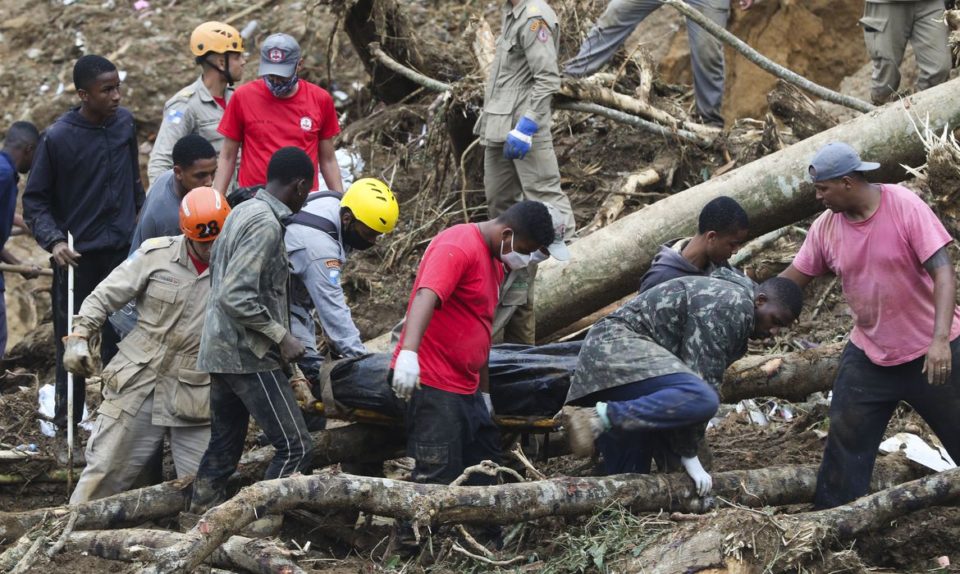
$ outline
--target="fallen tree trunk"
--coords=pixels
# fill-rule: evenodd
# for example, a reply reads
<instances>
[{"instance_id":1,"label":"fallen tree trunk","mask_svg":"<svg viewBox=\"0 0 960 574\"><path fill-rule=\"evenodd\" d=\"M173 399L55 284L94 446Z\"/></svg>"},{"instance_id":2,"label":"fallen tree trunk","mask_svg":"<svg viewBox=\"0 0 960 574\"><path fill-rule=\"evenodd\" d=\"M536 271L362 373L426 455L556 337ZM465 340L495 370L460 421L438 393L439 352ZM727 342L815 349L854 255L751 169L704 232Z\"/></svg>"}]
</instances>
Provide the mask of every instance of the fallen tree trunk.
<instances>
[{"instance_id":1,"label":"fallen tree trunk","mask_svg":"<svg viewBox=\"0 0 960 574\"><path fill-rule=\"evenodd\" d=\"M0 539L10 540L21 536L28 530L44 520L66 517L73 507L79 512L76 530L111 529L173 515L184 509L189 502L192 476L88 502L72 507L58 507L0 514ZM372 425L353 424L348 426L312 433L314 444L314 465L322 466L343 462L359 462L382 461L395 455L405 442L403 436L394 429ZM259 481L274 452L272 445L249 451L242 457L234 487Z\"/></svg>"},{"instance_id":2,"label":"fallen tree trunk","mask_svg":"<svg viewBox=\"0 0 960 574\"><path fill-rule=\"evenodd\" d=\"M564 478L486 487L460 487L402 482L393 480L331 473L324 473L261 482L244 489L232 499L208 511L181 542L155 553L157 562L144 569L146 573L190 572L233 534L266 512L281 512L297 508L321 511L356 509L372 514L412 520L417 525L460 523L509 524L550 516L572 516L588 514L616 502L637 511L657 511L668 508L700 513L712 505L712 499L701 500L695 497L690 479L685 475L621 475L599 478ZM817 469L813 465L718 473L714 477L714 495L748 506L782 505L810 501L814 490ZM881 484L896 484L913 475L912 468L899 457L878 466L875 476Z\"/></svg>"},{"instance_id":3,"label":"fallen tree trunk","mask_svg":"<svg viewBox=\"0 0 960 574\"><path fill-rule=\"evenodd\" d=\"M793 401L804 401L810 394L831 389L839 363L839 357L846 343L832 343L812 349L784 354L745 357L729 367L724 374L724 379L719 388L722 402L735 403L745 399L759 397L777 397Z\"/></svg>"},{"instance_id":4,"label":"fallen tree trunk","mask_svg":"<svg viewBox=\"0 0 960 574\"><path fill-rule=\"evenodd\" d=\"M822 145L835 140L848 141L868 160L881 162L887 168L879 176L898 178L902 175L899 164L918 165L924 162L924 148L907 114L930 118L931 128L942 130L945 125L960 125L960 81L953 80L862 116L651 205L571 244L572 259L563 266L551 261L542 263L537 278L535 308L538 334L548 335L630 293L662 243L670 238L693 235L701 206L719 195L730 195L744 207L751 219L751 233L758 235L808 217L822 209L806 176L809 160Z\"/></svg>"},{"instance_id":5,"label":"fallen tree trunk","mask_svg":"<svg viewBox=\"0 0 960 574\"><path fill-rule=\"evenodd\" d=\"M106 559L126 561L152 561L156 550L177 544L184 539L184 534L163 530L141 529L101 530L86 532L75 532L69 536L65 548L69 551L84 552ZM236 569L262 574L302 574L306 572L291 559L291 553L268 540L253 539L240 536L232 536L209 556L207 563L221 568Z\"/></svg>"},{"instance_id":6,"label":"fallen tree trunk","mask_svg":"<svg viewBox=\"0 0 960 574\"><path fill-rule=\"evenodd\" d=\"M767 96L767 101L771 111L775 116L789 126L796 137L800 140L805 139L835 126L839 122L828 113L820 108L798 88L779 79L776 86Z\"/></svg>"},{"instance_id":7,"label":"fallen tree trunk","mask_svg":"<svg viewBox=\"0 0 960 574\"><path fill-rule=\"evenodd\" d=\"M863 533L884 527L897 518L920 509L950 503L960 498L960 469L952 469L889 488L836 508L793 515L780 515L734 510L716 515L716 519L689 526L671 535L670 545L651 545L639 556L626 561L619 570L634 571L638 566L652 564L663 565L656 572L667 574L696 571L724 566L735 572L790 572L805 571L823 561L824 554Z\"/></svg>"}]
</instances>

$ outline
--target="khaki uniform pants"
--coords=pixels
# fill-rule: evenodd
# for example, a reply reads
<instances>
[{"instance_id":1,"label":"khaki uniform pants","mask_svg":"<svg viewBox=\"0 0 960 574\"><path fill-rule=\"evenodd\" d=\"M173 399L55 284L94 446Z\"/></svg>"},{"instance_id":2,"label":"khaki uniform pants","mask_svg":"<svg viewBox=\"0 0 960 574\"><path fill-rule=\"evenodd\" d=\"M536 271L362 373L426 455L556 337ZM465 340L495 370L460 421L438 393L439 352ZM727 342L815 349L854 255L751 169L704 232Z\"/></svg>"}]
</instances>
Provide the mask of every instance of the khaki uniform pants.
<instances>
[{"instance_id":1,"label":"khaki uniform pants","mask_svg":"<svg viewBox=\"0 0 960 574\"><path fill-rule=\"evenodd\" d=\"M150 393L134 417L123 411L118 419L101 414L97 418L93 433L88 441L85 455L87 464L70 499L70 504L76 504L113 495L128 490L156 451L162 447L164 437L169 432L172 454L178 478L195 474L209 442L211 425L183 427L168 427L151 424L154 393Z\"/></svg>"},{"instance_id":2,"label":"khaki uniform pants","mask_svg":"<svg viewBox=\"0 0 960 574\"><path fill-rule=\"evenodd\" d=\"M509 160L503 157L503 144L493 144L485 146L484 165L484 185L489 217L493 219L521 200L535 200L554 206L566 219L566 236L571 236L576 227L569 199L561 189L559 169L552 142L534 141L529 151L523 159Z\"/></svg>"},{"instance_id":3,"label":"khaki uniform pants","mask_svg":"<svg viewBox=\"0 0 960 574\"><path fill-rule=\"evenodd\" d=\"M947 42L948 30L944 22L935 20L943 18L944 0L923 0L885 3L866 2L864 16L860 21L863 27L866 49L873 63L871 98L874 104L880 105L890 100L900 87L901 76L899 70L908 40L914 49L919 70L917 89L923 90L948 80L952 62Z\"/></svg>"}]
</instances>

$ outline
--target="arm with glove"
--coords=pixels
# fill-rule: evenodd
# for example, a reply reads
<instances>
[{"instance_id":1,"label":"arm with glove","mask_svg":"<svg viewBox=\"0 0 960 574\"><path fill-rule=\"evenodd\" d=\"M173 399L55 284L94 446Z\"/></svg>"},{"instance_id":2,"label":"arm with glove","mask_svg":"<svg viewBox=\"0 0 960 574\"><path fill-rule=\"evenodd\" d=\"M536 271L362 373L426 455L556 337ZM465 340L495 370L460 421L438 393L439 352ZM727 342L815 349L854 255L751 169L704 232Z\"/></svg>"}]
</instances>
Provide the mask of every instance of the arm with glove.
<instances>
[{"instance_id":1,"label":"arm with glove","mask_svg":"<svg viewBox=\"0 0 960 574\"><path fill-rule=\"evenodd\" d=\"M533 81L527 101L527 107L514 128L509 133L504 144L504 157L508 159L523 159L532 147L532 139L541 128L548 129L552 113L551 102L553 94L560 90L561 80L557 58L557 33L556 26L552 27L542 18L537 17L529 20L519 33L519 41L523 47L527 65L533 77Z\"/></svg>"},{"instance_id":2,"label":"arm with glove","mask_svg":"<svg viewBox=\"0 0 960 574\"><path fill-rule=\"evenodd\" d=\"M136 298L145 287L149 279L149 273L143 264L145 259L142 252L138 253L114 269L94 290L83 302L78 313L73 320L73 332L64 337L64 348L63 365L66 370L76 375L86 377L92 376L95 371L95 364L89 348L89 339L92 334L99 332L109 315L119 310L130 301Z\"/></svg>"},{"instance_id":3,"label":"arm with glove","mask_svg":"<svg viewBox=\"0 0 960 574\"><path fill-rule=\"evenodd\" d=\"M419 382L420 369L417 353L421 341L436 307L440 300L435 292L427 288L419 288L410 307L405 326L401 349L396 359L394 367L392 385L395 395L404 400L409 400Z\"/></svg>"}]
</instances>

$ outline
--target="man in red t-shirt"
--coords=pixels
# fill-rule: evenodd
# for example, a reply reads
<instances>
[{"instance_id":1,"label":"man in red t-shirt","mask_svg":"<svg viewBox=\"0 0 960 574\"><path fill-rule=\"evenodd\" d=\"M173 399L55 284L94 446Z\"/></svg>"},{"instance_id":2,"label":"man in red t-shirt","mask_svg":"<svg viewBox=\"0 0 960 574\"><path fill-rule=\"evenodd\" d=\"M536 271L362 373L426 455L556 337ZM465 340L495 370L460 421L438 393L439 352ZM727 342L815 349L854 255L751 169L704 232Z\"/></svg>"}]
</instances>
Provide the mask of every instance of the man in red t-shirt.
<instances>
[{"instance_id":1,"label":"man in red t-shirt","mask_svg":"<svg viewBox=\"0 0 960 574\"><path fill-rule=\"evenodd\" d=\"M833 272L841 281L843 293L855 317L855 325L840 361L831 404L829 433L818 478L814 503L817 508L835 507L867 494L879 442L899 401L908 403L924 418L954 460L960 461L960 379L952 372L952 364L960 359L960 313L955 305L956 279L947 247L952 239L929 207L911 191L898 185L869 183L862 173L879 167L878 163L864 162L850 146L836 141L821 148L808 167L819 198L828 209L812 225L798 255L782 275L804 287L814 277Z\"/></svg>"},{"instance_id":2,"label":"man in red t-shirt","mask_svg":"<svg viewBox=\"0 0 960 574\"><path fill-rule=\"evenodd\" d=\"M322 175L328 189L342 193L343 187L333 141L340 129L332 97L324 88L298 78L297 73L302 65L300 48L296 40L286 34L273 34L265 40L261 49L259 72L260 79L239 87L229 101L218 128L224 138L220 153L214 187L225 193L235 169L238 153L242 146L242 157L238 179L239 187L265 185L267 166L274 152L283 147L300 147L320 169L311 188L316 191L319 187L318 175Z\"/></svg>"},{"instance_id":3,"label":"man in red t-shirt","mask_svg":"<svg viewBox=\"0 0 960 574\"><path fill-rule=\"evenodd\" d=\"M425 483L451 483L468 466L487 460L500 461L499 433L492 420L488 384L488 362L491 343L493 318L506 265L513 269L523 268L529 263L530 254L553 244L555 233L551 216L545 204L534 201L523 201L512 206L494 220L473 224L460 224L442 231L431 242L422 258L407 309L407 317L391 366L391 382L396 396L409 401L406 418L408 454L416 459L412 480ZM466 484L490 483L489 478L474 474Z\"/></svg>"}]
</instances>

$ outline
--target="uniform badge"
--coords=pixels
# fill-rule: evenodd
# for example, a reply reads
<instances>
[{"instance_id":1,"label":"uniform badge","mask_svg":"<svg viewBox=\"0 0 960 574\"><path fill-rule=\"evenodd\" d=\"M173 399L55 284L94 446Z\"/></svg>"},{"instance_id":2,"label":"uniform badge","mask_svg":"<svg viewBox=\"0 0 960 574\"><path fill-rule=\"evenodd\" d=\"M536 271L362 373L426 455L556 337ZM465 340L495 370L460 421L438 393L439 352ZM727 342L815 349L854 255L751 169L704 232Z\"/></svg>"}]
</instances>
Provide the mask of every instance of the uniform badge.
<instances>
[{"instance_id":1,"label":"uniform badge","mask_svg":"<svg viewBox=\"0 0 960 574\"><path fill-rule=\"evenodd\" d=\"M313 124L311 118L305 116L300 119L300 126L304 131L308 131L312 129Z\"/></svg>"},{"instance_id":2,"label":"uniform badge","mask_svg":"<svg viewBox=\"0 0 960 574\"><path fill-rule=\"evenodd\" d=\"M530 27L530 31L533 32L537 32L540 27L540 26L543 21L538 19L532 21L532 23Z\"/></svg>"},{"instance_id":3,"label":"uniform badge","mask_svg":"<svg viewBox=\"0 0 960 574\"><path fill-rule=\"evenodd\" d=\"M539 27L539 31L537 33L537 39L541 42L546 43L550 37L550 33L548 27L546 23L541 21L542 25Z\"/></svg>"},{"instance_id":4,"label":"uniform badge","mask_svg":"<svg viewBox=\"0 0 960 574\"><path fill-rule=\"evenodd\" d=\"M324 264L327 269L327 278L332 285L338 285L341 271L341 261L334 259L324 261Z\"/></svg>"},{"instance_id":5,"label":"uniform badge","mask_svg":"<svg viewBox=\"0 0 960 574\"><path fill-rule=\"evenodd\" d=\"M180 124L184 116L183 112L180 110L172 109L167 113L167 117L170 122L174 124Z\"/></svg>"},{"instance_id":6,"label":"uniform badge","mask_svg":"<svg viewBox=\"0 0 960 574\"><path fill-rule=\"evenodd\" d=\"M272 62L277 63L282 61L284 56L283 51L275 48L269 51L268 55L268 59Z\"/></svg>"}]
</instances>

